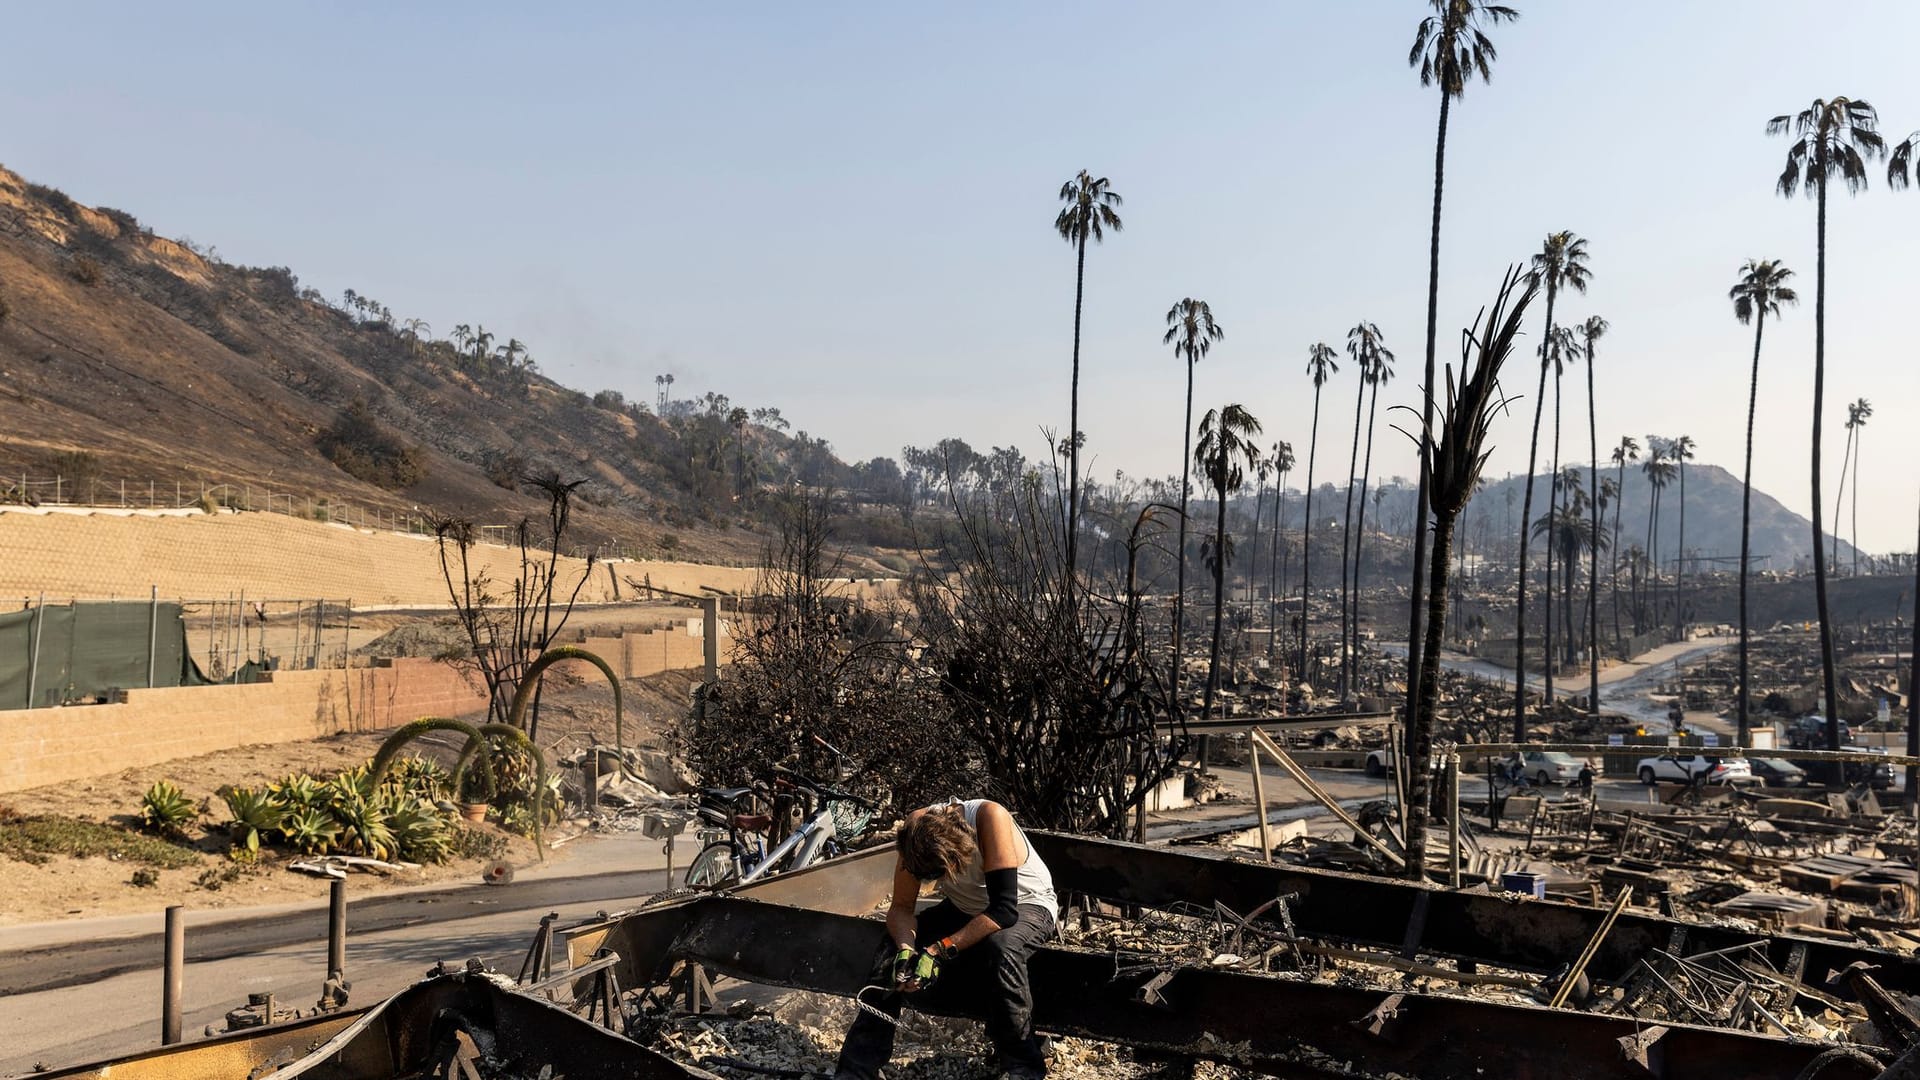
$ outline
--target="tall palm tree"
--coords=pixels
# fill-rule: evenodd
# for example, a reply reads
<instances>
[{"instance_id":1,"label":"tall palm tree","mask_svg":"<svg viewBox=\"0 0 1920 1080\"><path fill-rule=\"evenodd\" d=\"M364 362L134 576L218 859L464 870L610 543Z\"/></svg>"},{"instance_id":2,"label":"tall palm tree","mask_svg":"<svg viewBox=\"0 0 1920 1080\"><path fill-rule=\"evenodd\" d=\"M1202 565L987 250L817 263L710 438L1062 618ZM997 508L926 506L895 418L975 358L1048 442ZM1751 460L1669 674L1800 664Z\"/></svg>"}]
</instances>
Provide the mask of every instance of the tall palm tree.
<instances>
[{"instance_id":1,"label":"tall palm tree","mask_svg":"<svg viewBox=\"0 0 1920 1080\"><path fill-rule=\"evenodd\" d=\"M1361 547L1366 530L1366 502L1370 485L1371 465L1371 454L1374 438L1378 388L1392 379L1394 358L1392 351L1380 348L1370 371L1364 376L1369 387L1366 446L1362 460L1359 508L1354 539L1354 560L1353 617L1354 653L1357 659L1358 647L1358 614L1362 565ZM1374 492L1376 518L1384 521L1384 498L1387 493L1384 488Z\"/></svg>"},{"instance_id":2,"label":"tall palm tree","mask_svg":"<svg viewBox=\"0 0 1920 1080\"><path fill-rule=\"evenodd\" d=\"M1275 470L1273 461L1263 455L1257 455L1253 465L1256 497L1250 549L1246 564L1245 585L1247 599L1251 605L1255 585L1259 548L1259 537L1266 482Z\"/></svg>"},{"instance_id":3,"label":"tall palm tree","mask_svg":"<svg viewBox=\"0 0 1920 1080\"><path fill-rule=\"evenodd\" d=\"M1207 685L1203 703L1202 720L1210 716L1218 688L1218 666L1224 618L1224 583L1226 566L1233 553L1226 529L1226 509L1229 498L1243 486L1245 469L1254 466L1260 458L1256 440L1263 430L1260 421L1239 404L1230 404L1219 410L1210 410L1203 419L1192 464L1199 468L1216 501L1216 528L1210 550L1214 585L1214 614Z\"/></svg>"},{"instance_id":4,"label":"tall palm tree","mask_svg":"<svg viewBox=\"0 0 1920 1080\"><path fill-rule=\"evenodd\" d=\"M1518 566L1518 591L1516 613L1516 677L1515 740L1525 742L1527 582L1528 564L1528 524L1532 518L1531 509L1537 463L1539 427L1543 409L1554 327L1553 314L1558 291L1563 285L1584 293L1590 276L1586 263L1585 241L1568 230L1548 234L1541 250L1531 260L1531 274L1547 292L1544 328L1539 352L1541 368L1522 511Z\"/></svg>"},{"instance_id":5,"label":"tall palm tree","mask_svg":"<svg viewBox=\"0 0 1920 1080\"><path fill-rule=\"evenodd\" d=\"M1609 496L1598 474L1597 429L1594 388L1595 349L1597 342L1610 328L1606 320L1598 315L1592 315L1580 326L1587 362L1587 393L1589 408L1590 461L1589 485L1596 495L1592 502L1592 534L1596 541L1603 539L1601 523ZM1600 542L1589 545L1590 556L1588 600L1589 713L1597 721L1599 706L1599 629L1597 596ZM1617 487L1610 497L1617 499Z\"/></svg>"},{"instance_id":6,"label":"tall palm tree","mask_svg":"<svg viewBox=\"0 0 1920 1080\"><path fill-rule=\"evenodd\" d=\"M1341 626L1342 630L1340 687L1343 701L1352 688L1349 674L1357 657L1358 538L1355 534L1354 506L1355 486L1362 432L1361 407L1381 365L1392 363L1393 354L1384 347L1384 338L1374 323L1363 320L1349 331L1346 349L1358 370L1352 456L1350 460L1343 531L1343 564ZM1363 519L1365 493L1361 490L1361 514Z\"/></svg>"},{"instance_id":7,"label":"tall palm tree","mask_svg":"<svg viewBox=\"0 0 1920 1080\"><path fill-rule=\"evenodd\" d=\"M1303 560L1302 583L1302 606L1300 626L1298 679L1308 679L1309 601L1311 578L1311 531L1313 519L1311 508L1317 451L1317 431L1322 388L1331 376L1338 372L1337 354L1331 346L1321 342L1311 346L1307 370L1314 387L1314 407L1310 438L1308 473L1304 499L1302 553Z\"/></svg>"},{"instance_id":8,"label":"tall palm tree","mask_svg":"<svg viewBox=\"0 0 1920 1080\"><path fill-rule=\"evenodd\" d=\"M1837 547L1841 510L1847 499L1849 462L1853 470L1852 484L1853 512L1853 577L1858 575L1857 518L1859 437L1867 419L1872 415L1872 406L1866 398L1860 398L1848 405L1848 419L1845 425L1847 440L1842 466L1840 487L1836 495L1834 522L1831 539L1831 566L1838 571Z\"/></svg>"},{"instance_id":9,"label":"tall palm tree","mask_svg":"<svg viewBox=\"0 0 1920 1080\"><path fill-rule=\"evenodd\" d=\"M1170 308L1166 317L1167 329L1163 336L1163 344L1172 344L1176 357L1183 361L1186 373L1186 403L1183 424L1183 442L1177 558L1176 589L1172 635L1173 663L1171 686L1173 700L1178 703L1180 689L1182 624L1184 612L1184 586L1186 566L1187 514L1189 501L1192 428L1193 371L1196 364L1207 355L1213 342L1223 339L1223 331L1213 318L1209 306L1205 301L1183 298Z\"/></svg>"},{"instance_id":10,"label":"tall palm tree","mask_svg":"<svg viewBox=\"0 0 1920 1080\"><path fill-rule=\"evenodd\" d=\"M1877 129L1877 113L1867 101L1841 97L1818 99L1800 113L1779 115L1767 122L1767 133L1795 137L1776 187L1781 196L1790 198L1800 189L1817 202L1814 385L1812 400L1811 482L1813 546L1828 742L1832 750L1840 747L1833 647L1821 529L1821 451L1824 396L1824 355L1827 197L1830 183L1838 179L1851 194L1867 187L1866 161L1885 152L1885 144ZM1831 773L1834 784L1841 782L1842 770L1836 764Z\"/></svg>"},{"instance_id":11,"label":"tall palm tree","mask_svg":"<svg viewBox=\"0 0 1920 1080\"><path fill-rule=\"evenodd\" d=\"M1637 461L1640 447L1638 441L1631 436L1622 436L1619 443L1611 452L1611 460L1616 466L1616 487L1624 493L1624 469L1628 462ZM1616 640L1622 636L1619 613L1618 567L1619 563L1617 558L1613 561L1610 576L1612 587L1615 630ZM1621 552L1619 536L1622 512L1624 508L1624 497L1615 502L1613 531L1611 547L1615 553Z\"/></svg>"},{"instance_id":12,"label":"tall palm tree","mask_svg":"<svg viewBox=\"0 0 1920 1080\"><path fill-rule=\"evenodd\" d=\"M1797 294L1787 283L1794 273L1774 260L1750 260L1742 268L1739 279L1729 292L1737 319L1744 325L1752 321L1755 328L1755 343L1751 371L1744 462L1739 593L1739 614L1740 636L1738 655L1737 745L1747 746L1749 730L1749 638L1748 589L1750 550L1751 475L1760 355L1765 318L1770 314L1778 318L1781 305L1797 304Z\"/></svg>"},{"instance_id":13,"label":"tall palm tree","mask_svg":"<svg viewBox=\"0 0 1920 1080\"><path fill-rule=\"evenodd\" d=\"M1072 587L1076 567L1080 433L1078 426L1078 387L1080 372L1080 349L1085 257L1089 238L1102 243L1106 231L1120 232L1124 226L1115 209L1123 204L1122 196L1111 190L1108 178L1094 178L1084 169L1062 186L1058 195L1063 205L1053 224L1059 235L1076 248L1076 281L1068 443L1069 485L1066 549L1068 589Z\"/></svg>"},{"instance_id":14,"label":"tall palm tree","mask_svg":"<svg viewBox=\"0 0 1920 1080\"><path fill-rule=\"evenodd\" d=\"M1675 611L1675 626L1677 634L1684 635L1685 615L1684 596L1686 497L1686 462L1693 459L1695 443L1689 435L1681 435L1669 441L1667 456L1677 467L1679 487L1679 519L1673 592Z\"/></svg>"},{"instance_id":15,"label":"tall palm tree","mask_svg":"<svg viewBox=\"0 0 1920 1080\"><path fill-rule=\"evenodd\" d=\"M1476 73L1483 83L1490 82L1492 64L1497 57L1495 46L1483 28L1519 18L1515 9L1479 0L1428 0L1433 13L1420 21L1408 58L1409 66L1417 68L1422 87L1439 87L1440 99L1436 138L1429 260L1429 282L1423 373L1421 447L1427 449L1434 428L1434 409L1440 234L1446 144L1451 101L1460 97ZM1430 498L1428 474L1420 471L1416 504L1408 645L1409 667L1408 726L1417 725L1420 703L1410 684L1419 666L1425 636L1423 628Z\"/></svg>"},{"instance_id":16,"label":"tall palm tree","mask_svg":"<svg viewBox=\"0 0 1920 1080\"><path fill-rule=\"evenodd\" d=\"M1531 531L1536 538L1546 539L1548 547L1560 550L1562 571L1563 617L1568 635L1572 634L1572 592L1580 554L1597 541L1603 547L1607 539L1595 529L1588 513L1588 497L1582 488L1578 471L1570 468L1558 480L1566 496L1565 502L1550 514L1534 522Z\"/></svg>"},{"instance_id":17,"label":"tall palm tree","mask_svg":"<svg viewBox=\"0 0 1920 1080\"><path fill-rule=\"evenodd\" d=\"M1426 879L1427 825L1431 809L1429 766L1433 748L1439 690L1440 642L1445 623L1453 531L1477 484L1489 450L1485 442L1495 415L1505 411L1505 398L1499 388L1499 370L1512 352L1526 308L1538 292L1538 279L1520 274L1517 267L1509 270L1484 325L1479 318L1465 336L1458 382L1450 365L1446 373L1445 395L1434 424L1422 427L1421 471L1430 478L1434 531L1430 570L1432 586L1423 625L1426 634L1419 671L1413 674L1421 723L1407 725L1405 744L1407 767L1405 872L1413 880ZM1422 390L1430 399L1439 397L1440 390L1430 385ZM1514 292L1524 282L1524 291L1513 301Z\"/></svg>"},{"instance_id":18,"label":"tall palm tree","mask_svg":"<svg viewBox=\"0 0 1920 1080\"><path fill-rule=\"evenodd\" d=\"M1287 478L1296 463L1290 443L1281 440L1273 445L1271 462L1276 475L1276 490L1269 570L1270 596L1270 629L1268 656L1274 656L1279 629L1277 615L1279 599L1285 588L1285 565L1282 561L1282 536L1284 500Z\"/></svg>"},{"instance_id":19,"label":"tall palm tree","mask_svg":"<svg viewBox=\"0 0 1920 1080\"><path fill-rule=\"evenodd\" d=\"M1553 479L1549 489L1548 518L1554 515L1563 482L1560 464L1560 448L1562 424L1562 381L1565 367L1579 359L1583 348L1573 327L1557 326L1552 329L1552 340L1549 344L1552 357L1554 414L1553 445L1549 475ZM1544 654L1546 661L1544 676L1544 700L1550 704L1553 699L1553 675L1559 663L1572 661L1570 635L1563 637L1564 658L1556 651L1554 639L1555 629L1552 597L1556 549L1549 543L1546 550L1546 589L1544 595Z\"/></svg>"},{"instance_id":20,"label":"tall palm tree","mask_svg":"<svg viewBox=\"0 0 1920 1080\"><path fill-rule=\"evenodd\" d=\"M1675 475L1675 466L1666 458L1670 447L1667 440L1648 435L1648 456L1641 469L1649 481L1650 507L1648 525L1648 540L1646 549L1649 561L1649 576L1643 587L1642 608L1650 599L1657 604L1660 560L1658 547L1660 508L1665 489ZM1657 607L1653 618L1658 619ZM1640 632L1640 627L1636 624L1636 632Z\"/></svg>"}]
</instances>

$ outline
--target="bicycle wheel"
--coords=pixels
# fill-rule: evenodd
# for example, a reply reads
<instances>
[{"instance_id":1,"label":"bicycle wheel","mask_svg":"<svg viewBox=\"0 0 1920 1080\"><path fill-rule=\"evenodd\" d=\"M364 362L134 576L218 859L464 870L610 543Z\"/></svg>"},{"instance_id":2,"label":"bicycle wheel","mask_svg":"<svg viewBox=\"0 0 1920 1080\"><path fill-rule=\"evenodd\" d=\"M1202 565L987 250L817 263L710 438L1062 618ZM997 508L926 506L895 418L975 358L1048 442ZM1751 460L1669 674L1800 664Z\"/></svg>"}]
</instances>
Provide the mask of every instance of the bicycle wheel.
<instances>
[{"instance_id":1,"label":"bicycle wheel","mask_svg":"<svg viewBox=\"0 0 1920 1080\"><path fill-rule=\"evenodd\" d=\"M712 843L703 848L689 865L685 877L686 885L698 889L712 889L723 888L738 882L740 877L739 861L732 844L725 840Z\"/></svg>"}]
</instances>

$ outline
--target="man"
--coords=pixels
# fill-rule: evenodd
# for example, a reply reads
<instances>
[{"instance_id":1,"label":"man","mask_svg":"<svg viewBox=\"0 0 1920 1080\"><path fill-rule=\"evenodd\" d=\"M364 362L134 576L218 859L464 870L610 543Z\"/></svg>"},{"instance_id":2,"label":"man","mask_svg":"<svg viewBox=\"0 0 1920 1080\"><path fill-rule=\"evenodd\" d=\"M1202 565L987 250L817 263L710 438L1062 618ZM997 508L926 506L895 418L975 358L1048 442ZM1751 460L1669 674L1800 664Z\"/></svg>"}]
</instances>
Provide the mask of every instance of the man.
<instances>
[{"instance_id":1,"label":"man","mask_svg":"<svg viewBox=\"0 0 1920 1080\"><path fill-rule=\"evenodd\" d=\"M868 982L887 990L867 993L862 1001L896 1018L906 995L930 1007L984 1011L1003 1074L1021 1080L1045 1076L1045 1059L1032 1031L1032 998L1026 963L1036 944L1053 933L1058 906L1049 871L1004 806L981 799L936 805L911 813L896 838L897 859L884 943ZM835 1074L839 1080L874 1080L892 1055L894 1025L862 1011L847 1033ZM923 882L934 882L942 902L916 917L916 904Z\"/></svg>"}]
</instances>

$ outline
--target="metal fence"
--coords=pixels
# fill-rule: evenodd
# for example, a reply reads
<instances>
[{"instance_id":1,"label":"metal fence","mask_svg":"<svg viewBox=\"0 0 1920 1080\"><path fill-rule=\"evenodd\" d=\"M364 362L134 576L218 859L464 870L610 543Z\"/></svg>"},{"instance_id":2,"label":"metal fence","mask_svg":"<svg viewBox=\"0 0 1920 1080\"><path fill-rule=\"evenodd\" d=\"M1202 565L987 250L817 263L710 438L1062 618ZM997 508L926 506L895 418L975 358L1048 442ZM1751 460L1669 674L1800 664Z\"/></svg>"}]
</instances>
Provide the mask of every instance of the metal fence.
<instances>
[{"instance_id":1,"label":"metal fence","mask_svg":"<svg viewBox=\"0 0 1920 1080\"><path fill-rule=\"evenodd\" d=\"M53 506L116 509L166 509L215 508L276 513L301 519L413 535L432 535L430 516L418 509L399 511L251 484L210 484L203 480L110 479L94 476L35 476L25 472L0 478L0 505ZM559 553L578 558L638 560L645 557L631 545L610 541L587 546L573 545ZM475 527L476 542L507 548L516 547L516 525L484 524ZM551 546L536 534L529 546L547 552Z\"/></svg>"}]
</instances>

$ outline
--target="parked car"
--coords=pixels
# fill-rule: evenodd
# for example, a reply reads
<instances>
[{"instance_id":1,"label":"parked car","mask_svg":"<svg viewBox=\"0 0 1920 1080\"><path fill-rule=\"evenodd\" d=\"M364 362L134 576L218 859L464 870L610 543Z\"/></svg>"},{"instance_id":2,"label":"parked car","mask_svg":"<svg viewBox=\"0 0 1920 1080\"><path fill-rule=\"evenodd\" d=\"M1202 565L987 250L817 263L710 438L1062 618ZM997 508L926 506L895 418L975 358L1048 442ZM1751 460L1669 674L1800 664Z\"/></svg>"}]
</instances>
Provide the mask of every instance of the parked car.
<instances>
[{"instance_id":1,"label":"parked car","mask_svg":"<svg viewBox=\"0 0 1920 1080\"><path fill-rule=\"evenodd\" d=\"M1685 783L1693 783L1697 778L1708 784L1745 785L1760 782L1744 759L1724 759L1699 754L1685 755L1669 754L1640 759L1636 771L1641 782L1650 786L1662 781Z\"/></svg>"},{"instance_id":2,"label":"parked car","mask_svg":"<svg viewBox=\"0 0 1920 1080\"><path fill-rule=\"evenodd\" d=\"M1577 782L1584 762L1564 752L1540 751L1526 751L1519 755L1523 774L1538 786L1546 786L1553 783L1572 784ZM1601 768L1596 765L1593 770L1596 778L1601 774Z\"/></svg>"},{"instance_id":3,"label":"parked car","mask_svg":"<svg viewBox=\"0 0 1920 1080\"><path fill-rule=\"evenodd\" d=\"M1876 790L1886 790L1892 787L1894 778L1891 766L1884 762L1865 763L1849 762L1844 764L1844 779L1848 785L1867 785ZM1824 782L1829 775L1830 763L1812 760L1800 760L1793 763L1803 770L1811 781ZM1844 745L1842 750L1853 753L1886 754L1886 748L1854 745Z\"/></svg>"},{"instance_id":4,"label":"parked car","mask_svg":"<svg viewBox=\"0 0 1920 1080\"><path fill-rule=\"evenodd\" d=\"M1790 721L1786 731L1788 746L1793 749L1825 749L1829 746L1825 718L1816 713ZM1852 742L1850 727L1844 719L1838 723L1840 742L1844 747Z\"/></svg>"},{"instance_id":5,"label":"parked car","mask_svg":"<svg viewBox=\"0 0 1920 1080\"><path fill-rule=\"evenodd\" d=\"M1377 777L1385 776L1394 769L1397 752L1391 744L1368 752L1365 763L1365 772L1368 776ZM1429 760L1429 771L1437 773L1442 767L1443 763L1442 756L1436 752Z\"/></svg>"},{"instance_id":6,"label":"parked car","mask_svg":"<svg viewBox=\"0 0 1920 1080\"><path fill-rule=\"evenodd\" d=\"M1748 759L1751 770L1767 787L1796 787L1806 785L1808 778L1807 771L1794 763L1781 758L1761 757L1753 757Z\"/></svg>"}]
</instances>

